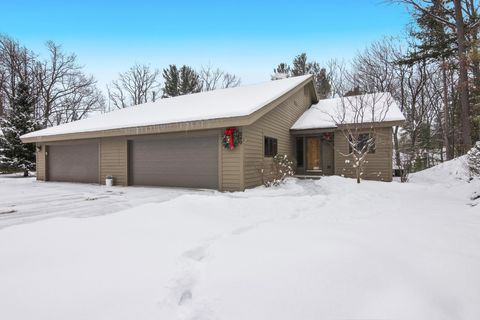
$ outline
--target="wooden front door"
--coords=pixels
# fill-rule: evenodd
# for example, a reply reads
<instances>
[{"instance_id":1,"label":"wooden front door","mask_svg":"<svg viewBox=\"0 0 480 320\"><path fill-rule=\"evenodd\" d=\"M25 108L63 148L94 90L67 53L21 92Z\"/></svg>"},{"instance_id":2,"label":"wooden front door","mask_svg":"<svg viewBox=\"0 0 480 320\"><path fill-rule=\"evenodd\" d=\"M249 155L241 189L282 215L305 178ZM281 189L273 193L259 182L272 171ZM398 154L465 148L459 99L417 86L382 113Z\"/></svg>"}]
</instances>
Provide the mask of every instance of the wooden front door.
<instances>
[{"instance_id":1,"label":"wooden front door","mask_svg":"<svg viewBox=\"0 0 480 320\"><path fill-rule=\"evenodd\" d=\"M315 171L320 172L321 172L321 166L320 145L320 138L318 137L307 137L307 170L315 172Z\"/></svg>"}]
</instances>

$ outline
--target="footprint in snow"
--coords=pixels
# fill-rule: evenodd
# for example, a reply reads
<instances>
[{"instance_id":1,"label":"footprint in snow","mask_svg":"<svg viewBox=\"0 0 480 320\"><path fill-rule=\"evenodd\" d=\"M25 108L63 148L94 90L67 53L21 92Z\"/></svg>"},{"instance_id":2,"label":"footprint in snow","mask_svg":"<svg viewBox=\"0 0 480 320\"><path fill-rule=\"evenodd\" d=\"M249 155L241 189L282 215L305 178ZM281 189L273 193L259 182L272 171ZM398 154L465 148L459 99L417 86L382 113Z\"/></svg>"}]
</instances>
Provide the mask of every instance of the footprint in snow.
<instances>
[{"instance_id":1,"label":"footprint in snow","mask_svg":"<svg viewBox=\"0 0 480 320\"><path fill-rule=\"evenodd\" d=\"M203 260L206 256L207 255L207 251L205 247L201 247L201 246L189 250L184 253L183 256L196 261L199 262Z\"/></svg>"},{"instance_id":2,"label":"footprint in snow","mask_svg":"<svg viewBox=\"0 0 480 320\"><path fill-rule=\"evenodd\" d=\"M245 227L241 227L234 230L232 232L233 235L237 235L247 232L253 228L253 226L243 226Z\"/></svg>"},{"instance_id":3,"label":"footprint in snow","mask_svg":"<svg viewBox=\"0 0 480 320\"><path fill-rule=\"evenodd\" d=\"M183 305L189 301L193 300L192 299L192 294L190 290L186 290L183 292L182 293L178 302L178 305Z\"/></svg>"}]
</instances>

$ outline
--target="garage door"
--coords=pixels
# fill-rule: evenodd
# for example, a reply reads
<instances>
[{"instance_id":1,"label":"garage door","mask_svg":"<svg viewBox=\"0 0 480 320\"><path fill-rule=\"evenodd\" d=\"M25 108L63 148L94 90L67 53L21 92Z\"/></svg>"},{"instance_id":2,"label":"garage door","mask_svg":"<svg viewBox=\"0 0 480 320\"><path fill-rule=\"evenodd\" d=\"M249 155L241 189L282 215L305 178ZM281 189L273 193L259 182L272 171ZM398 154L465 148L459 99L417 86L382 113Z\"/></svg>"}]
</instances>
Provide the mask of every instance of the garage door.
<instances>
[{"instance_id":1,"label":"garage door","mask_svg":"<svg viewBox=\"0 0 480 320\"><path fill-rule=\"evenodd\" d=\"M98 142L90 142L86 143L79 143L67 145L54 145L48 146L47 152L48 152L47 158L48 166L47 170L48 180L53 181L78 182L89 183L98 183L99 181L98 175L99 167L99 161Z\"/></svg>"},{"instance_id":2,"label":"garage door","mask_svg":"<svg viewBox=\"0 0 480 320\"><path fill-rule=\"evenodd\" d=\"M130 181L132 185L157 186L171 186L218 189L218 135L210 135L212 136L174 138L158 137L139 138L129 141L129 159Z\"/></svg>"}]
</instances>

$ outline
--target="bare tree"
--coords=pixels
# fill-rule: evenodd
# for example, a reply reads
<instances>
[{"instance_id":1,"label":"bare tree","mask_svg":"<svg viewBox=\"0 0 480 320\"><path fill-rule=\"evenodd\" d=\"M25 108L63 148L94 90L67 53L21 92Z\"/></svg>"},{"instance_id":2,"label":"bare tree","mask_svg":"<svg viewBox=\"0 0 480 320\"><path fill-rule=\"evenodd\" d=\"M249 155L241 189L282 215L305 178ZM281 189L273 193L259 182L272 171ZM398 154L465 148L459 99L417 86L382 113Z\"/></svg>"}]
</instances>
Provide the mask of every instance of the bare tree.
<instances>
[{"instance_id":1,"label":"bare tree","mask_svg":"<svg viewBox=\"0 0 480 320\"><path fill-rule=\"evenodd\" d=\"M342 97L347 93L350 88L350 82L347 63L343 60L332 59L327 62L327 72L331 87L331 95L333 98L338 97Z\"/></svg>"},{"instance_id":2,"label":"bare tree","mask_svg":"<svg viewBox=\"0 0 480 320\"><path fill-rule=\"evenodd\" d=\"M148 65L135 64L126 71L119 74L119 79L114 81L109 85L107 85L108 98L115 108L121 109L132 105L136 105L148 102L149 101L155 101L156 95L159 88L159 79L160 71L157 69L153 69Z\"/></svg>"},{"instance_id":3,"label":"bare tree","mask_svg":"<svg viewBox=\"0 0 480 320\"><path fill-rule=\"evenodd\" d=\"M345 158L345 162L352 165L357 183L361 182L368 160L368 154L375 150L375 144L377 140L377 127L378 123L384 121L394 100L390 94L382 92L345 97L340 97L340 103L328 111L325 111L331 119L340 130L348 143L349 149L348 153L340 152Z\"/></svg>"},{"instance_id":4,"label":"bare tree","mask_svg":"<svg viewBox=\"0 0 480 320\"><path fill-rule=\"evenodd\" d=\"M58 103L64 107L59 109L55 114L55 124L57 125L82 119L95 112L104 112L105 100L104 95L94 86L87 86L75 91L71 94L62 98Z\"/></svg>"},{"instance_id":5,"label":"bare tree","mask_svg":"<svg viewBox=\"0 0 480 320\"><path fill-rule=\"evenodd\" d=\"M473 51L478 53L478 33L480 21L478 18L478 2L476 5L474 0L457 0L449 1L427 0L394 0L391 2L397 2L406 4L416 11L430 17L444 26L446 30L455 35L456 48L458 63L458 84L459 98L461 109L460 115L461 119L462 137L462 143L461 150L463 154L472 146L471 131L471 127L469 89L468 61L467 48L468 50L468 38L473 39ZM480 63L477 57L473 60L473 73L477 75L473 80L480 84L479 75L480 77ZM437 10L430 10L433 8Z\"/></svg>"},{"instance_id":6,"label":"bare tree","mask_svg":"<svg viewBox=\"0 0 480 320\"><path fill-rule=\"evenodd\" d=\"M83 73L82 68L76 61L76 56L73 54L66 54L62 51L61 46L49 40L46 45L49 52L49 59L37 63L35 70L35 78L38 84L40 96L39 106L39 114L44 127L68 121L71 118L62 116L67 110L76 114L75 119L77 120L87 115L88 111L102 110L104 108L103 99L94 99L97 103L89 106L89 110L80 111L85 108L84 100L89 98L90 94L97 96L99 93L95 88L96 80L91 76L87 76ZM78 99L81 95L82 99Z\"/></svg>"},{"instance_id":7,"label":"bare tree","mask_svg":"<svg viewBox=\"0 0 480 320\"><path fill-rule=\"evenodd\" d=\"M202 66L200 72L199 71L200 78L203 84L203 91L209 91L224 88L236 87L240 85L240 79L235 75L226 72L218 68L215 68L210 64L206 66Z\"/></svg>"},{"instance_id":8,"label":"bare tree","mask_svg":"<svg viewBox=\"0 0 480 320\"><path fill-rule=\"evenodd\" d=\"M5 35L0 35L0 117L11 108L12 102L17 97L17 89L20 82L27 84L32 89L34 86L34 79L32 75L32 67L33 69L35 55L30 51L11 38ZM31 90L32 94L35 94L34 90Z\"/></svg>"}]
</instances>

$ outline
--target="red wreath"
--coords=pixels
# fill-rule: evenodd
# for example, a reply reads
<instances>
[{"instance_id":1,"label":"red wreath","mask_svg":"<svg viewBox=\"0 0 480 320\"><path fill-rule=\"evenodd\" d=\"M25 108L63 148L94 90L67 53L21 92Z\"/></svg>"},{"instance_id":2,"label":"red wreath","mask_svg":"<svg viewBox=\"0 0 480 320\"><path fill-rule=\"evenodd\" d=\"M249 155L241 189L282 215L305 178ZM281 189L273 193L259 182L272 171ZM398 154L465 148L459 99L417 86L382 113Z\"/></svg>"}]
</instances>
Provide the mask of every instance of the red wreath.
<instances>
[{"instance_id":1,"label":"red wreath","mask_svg":"<svg viewBox=\"0 0 480 320\"><path fill-rule=\"evenodd\" d=\"M234 140L233 136L235 129L236 128L227 128L225 131L225 135L229 137L228 141L230 146L230 149L233 150L234 148Z\"/></svg>"}]
</instances>

